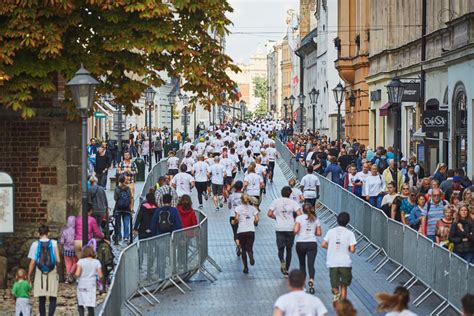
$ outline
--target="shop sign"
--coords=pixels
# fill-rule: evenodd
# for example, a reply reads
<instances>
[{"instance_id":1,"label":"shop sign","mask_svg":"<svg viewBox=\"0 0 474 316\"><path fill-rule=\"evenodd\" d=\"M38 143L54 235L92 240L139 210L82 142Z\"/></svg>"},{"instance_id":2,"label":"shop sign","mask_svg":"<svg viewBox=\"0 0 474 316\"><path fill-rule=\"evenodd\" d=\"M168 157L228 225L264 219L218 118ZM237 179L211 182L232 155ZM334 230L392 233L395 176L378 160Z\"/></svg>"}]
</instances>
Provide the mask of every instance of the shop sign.
<instances>
[{"instance_id":1,"label":"shop sign","mask_svg":"<svg viewBox=\"0 0 474 316\"><path fill-rule=\"evenodd\" d=\"M408 82L410 83L403 83L404 89L403 97L402 98L402 102L419 102L420 98L420 84L418 83Z\"/></svg>"},{"instance_id":2,"label":"shop sign","mask_svg":"<svg viewBox=\"0 0 474 316\"><path fill-rule=\"evenodd\" d=\"M422 132L447 132L449 127L448 116L448 111L424 111L422 115Z\"/></svg>"}]
</instances>

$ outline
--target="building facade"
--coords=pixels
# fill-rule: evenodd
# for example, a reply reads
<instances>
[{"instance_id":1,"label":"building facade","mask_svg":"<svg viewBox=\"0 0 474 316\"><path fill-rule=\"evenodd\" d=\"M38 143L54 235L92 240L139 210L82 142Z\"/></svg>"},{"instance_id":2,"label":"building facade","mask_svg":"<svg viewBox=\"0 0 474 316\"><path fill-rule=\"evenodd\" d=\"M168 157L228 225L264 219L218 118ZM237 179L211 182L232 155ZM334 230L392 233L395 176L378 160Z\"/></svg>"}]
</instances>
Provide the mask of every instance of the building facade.
<instances>
[{"instance_id":1,"label":"building facade","mask_svg":"<svg viewBox=\"0 0 474 316\"><path fill-rule=\"evenodd\" d=\"M328 5L337 2L337 18L338 24L337 37L332 40L337 51L337 58L335 62L335 66L344 82L347 91L345 101L346 106L344 110L345 114L345 134L352 139L357 139L361 144L369 144L369 90L366 79L369 73L369 44L372 32L369 26L369 4L377 1L361 0L341 0L337 1L326 1ZM353 102L351 103L349 97L353 95ZM331 35L331 29L327 32ZM374 147L374 141L370 143ZM394 6L397 3L392 2Z\"/></svg>"}]
</instances>

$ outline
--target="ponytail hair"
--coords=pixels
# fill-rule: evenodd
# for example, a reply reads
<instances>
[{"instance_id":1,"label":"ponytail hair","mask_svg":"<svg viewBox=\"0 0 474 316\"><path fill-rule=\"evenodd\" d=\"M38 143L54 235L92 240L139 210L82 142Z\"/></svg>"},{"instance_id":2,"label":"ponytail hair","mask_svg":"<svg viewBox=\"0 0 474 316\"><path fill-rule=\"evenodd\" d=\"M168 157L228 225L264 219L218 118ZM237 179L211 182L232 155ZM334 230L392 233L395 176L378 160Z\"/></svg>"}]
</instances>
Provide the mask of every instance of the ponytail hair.
<instances>
[{"instance_id":1,"label":"ponytail hair","mask_svg":"<svg viewBox=\"0 0 474 316\"><path fill-rule=\"evenodd\" d=\"M313 222L316 220L316 213L314 207L309 203L305 203L303 206L303 213L307 215L308 217L308 221L312 223Z\"/></svg>"},{"instance_id":2,"label":"ponytail hair","mask_svg":"<svg viewBox=\"0 0 474 316\"><path fill-rule=\"evenodd\" d=\"M251 197L246 193L244 193L243 195L242 193L241 200L244 205L249 205L251 201Z\"/></svg>"},{"instance_id":3,"label":"ponytail hair","mask_svg":"<svg viewBox=\"0 0 474 316\"><path fill-rule=\"evenodd\" d=\"M400 286L395 289L394 294L384 293L377 293L376 298L379 303L377 310L381 312L386 311L395 311L400 312L408 307L409 299L409 291L404 287Z\"/></svg>"},{"instance_id":4,"label":"ponytail hair","mask_svg":"<svg viewBox=\"0 0 474 316\"><path fill-rule=\"evenodd\" d=\"M335 301L334 304L334 308L337 316L357 316L357 310L355 309L350 301L346 299L340 299L342 300Z\"/></svg>"}]
</instances>

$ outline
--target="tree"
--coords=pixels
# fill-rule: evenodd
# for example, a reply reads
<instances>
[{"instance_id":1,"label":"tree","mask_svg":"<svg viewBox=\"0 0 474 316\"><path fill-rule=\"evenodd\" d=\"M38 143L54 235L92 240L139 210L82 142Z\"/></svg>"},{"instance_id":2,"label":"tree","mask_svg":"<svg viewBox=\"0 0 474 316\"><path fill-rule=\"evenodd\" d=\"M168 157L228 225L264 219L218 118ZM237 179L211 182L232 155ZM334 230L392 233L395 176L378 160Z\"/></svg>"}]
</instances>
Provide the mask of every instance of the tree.
<instances>
[{"instance_id":1,"label":"tree","mask_svg":"<svg viewBox=\"0 0 474 316\"><path fill-rule=\"evenodd\" d=\"M174 77L184 78L183 90L192 92L191 104L198 102L207 108L212 104L222 103L222 92L227 92L232 97L233 82L226 74L227 69L238 72L230 57L223 53L222 40L228 32L229 21L225 13L234 11L226 0L202 0L198 1L176 0L3 0L0 9L0 85L0 103L13 110L21 112L23 117L27 118L36 115L30 101L47 97L57 90L52 77L59 75L69 81L81 63L100 81L97 94L111 93L117 103L124 105L127 114L141 112L132 105L141 97L144 90L148 85L159 86L164 84L159 72L165 72ZM67 90L65 107L73 107Z\"/></svg>"},{"instance_id":2,"label":"tree","mask_svg":"<svg viewBox=\"0 0 474 316\"><path fill-rule=\"evenodd\" d=\"M266 115L267 113L267 82L266 78L262 77L256 77L253 79L254 93L255 97L259 99L259 102L255 111L254 110L254 115L258 117L262 117Z\"/></svg>"}]
</instances>

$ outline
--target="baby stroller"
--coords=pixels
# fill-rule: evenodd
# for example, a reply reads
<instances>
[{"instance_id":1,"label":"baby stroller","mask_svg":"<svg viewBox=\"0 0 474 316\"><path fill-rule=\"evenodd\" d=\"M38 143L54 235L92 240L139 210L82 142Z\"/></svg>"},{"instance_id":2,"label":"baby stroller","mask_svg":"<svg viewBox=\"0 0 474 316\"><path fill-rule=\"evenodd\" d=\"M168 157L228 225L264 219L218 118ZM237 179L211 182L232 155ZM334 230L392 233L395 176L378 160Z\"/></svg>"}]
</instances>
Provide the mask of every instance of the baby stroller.
<instances>
[{"instance_id":1,"label":"baby stroller","mask_svg":"<svg viewBox=\"0 0 474 316\"><path fill-rule=\"evenodd\" d=\"M97 244L96 258L100 261L102 268L103 273L103 277L101 281L102 285L102 289L99 289L101 293L106 291L104 290L110 286L111 276L114 269L114 256L111 245L103 240L99 240Z\"/></svg>"}]
</instances>

